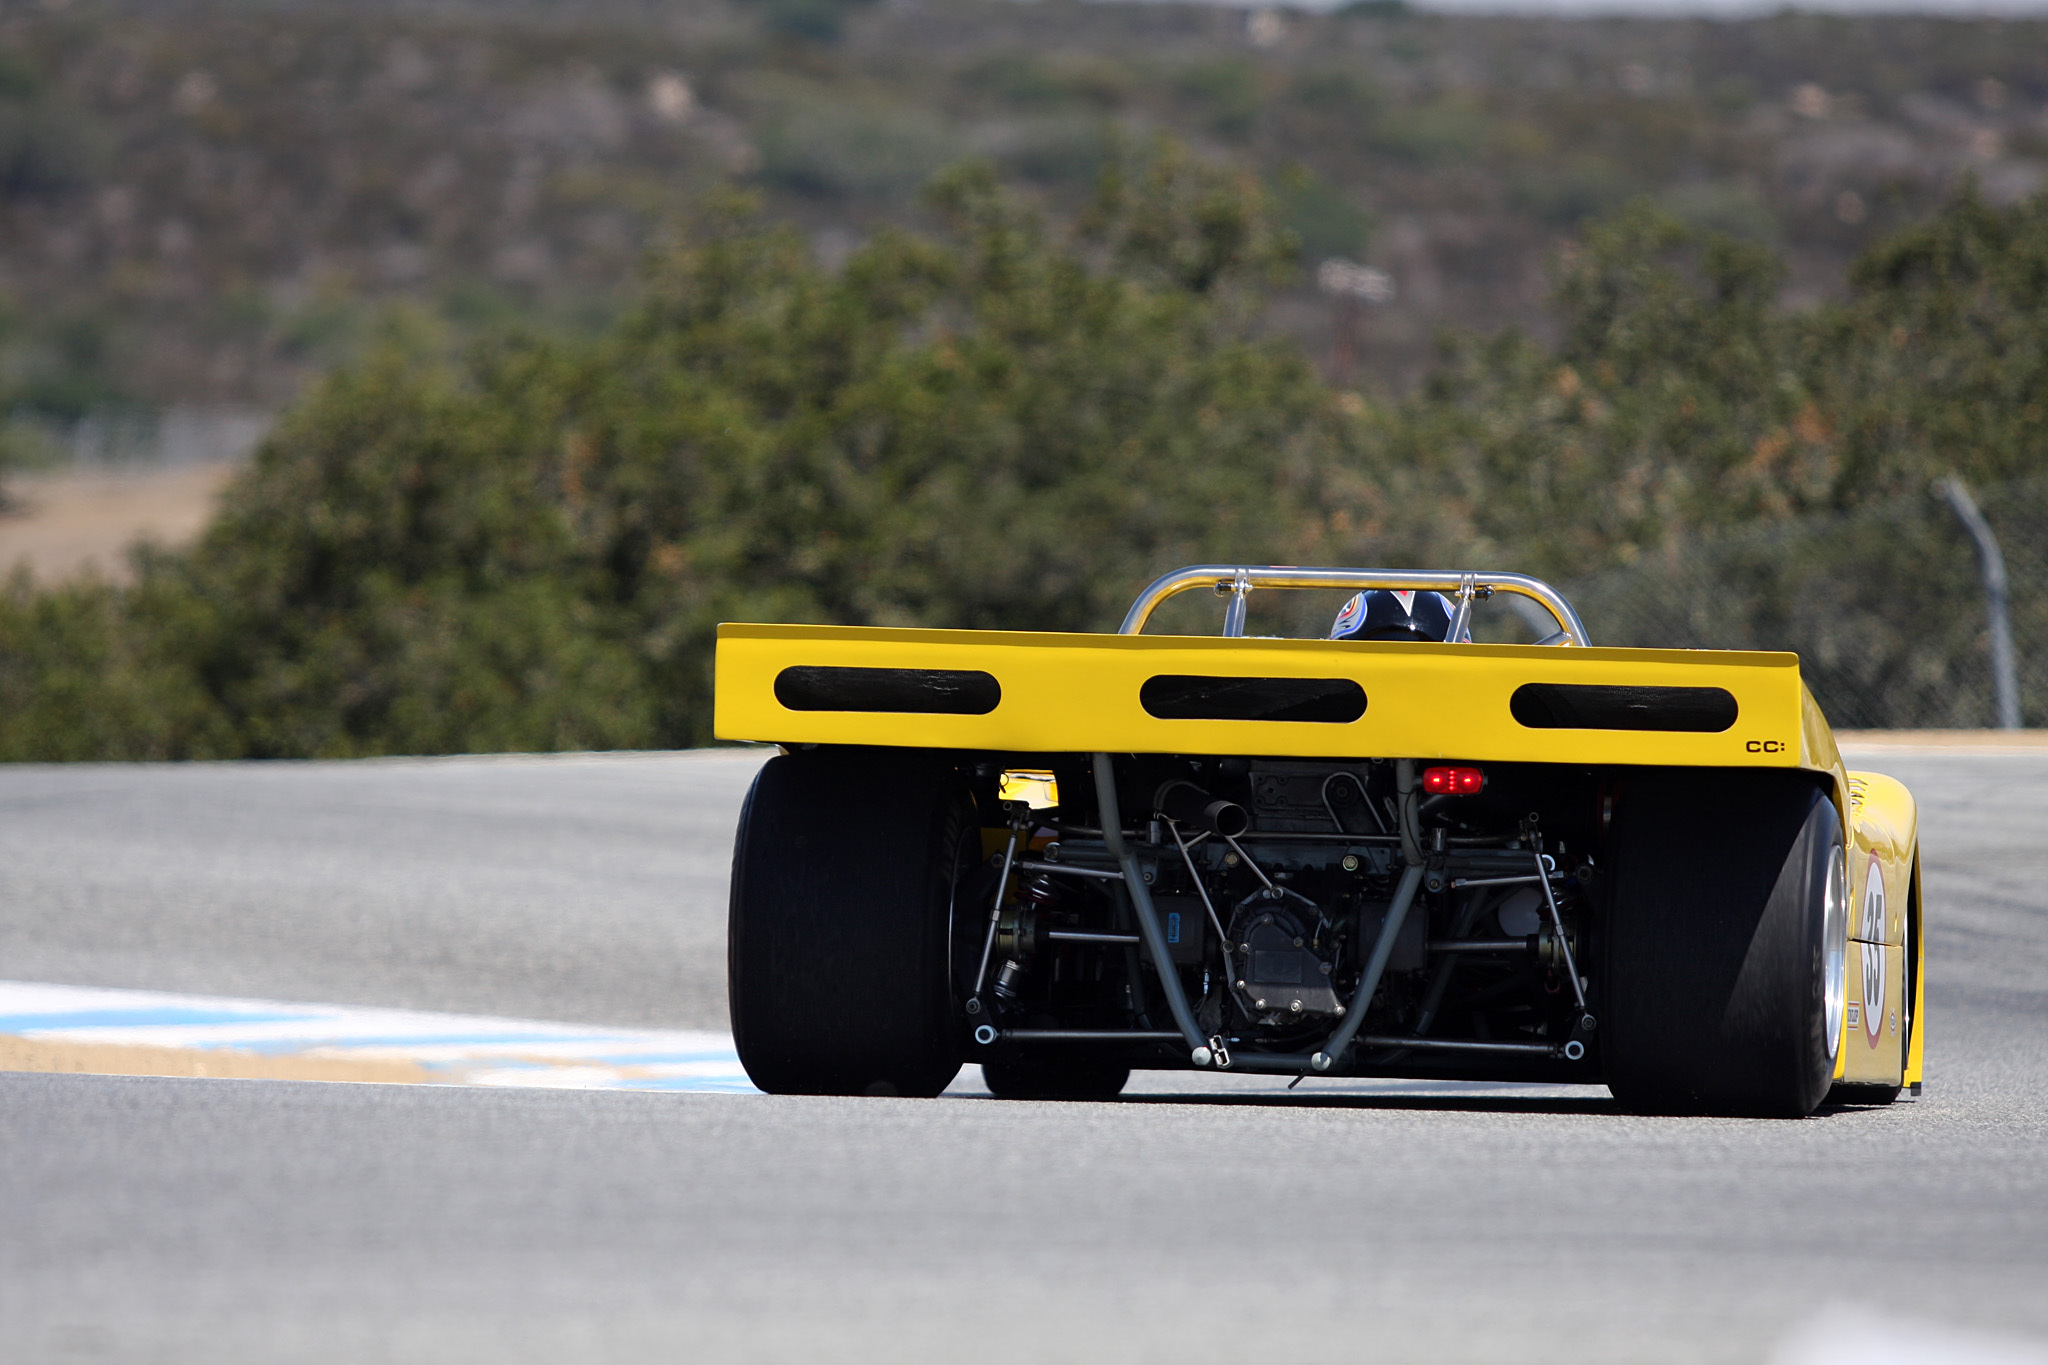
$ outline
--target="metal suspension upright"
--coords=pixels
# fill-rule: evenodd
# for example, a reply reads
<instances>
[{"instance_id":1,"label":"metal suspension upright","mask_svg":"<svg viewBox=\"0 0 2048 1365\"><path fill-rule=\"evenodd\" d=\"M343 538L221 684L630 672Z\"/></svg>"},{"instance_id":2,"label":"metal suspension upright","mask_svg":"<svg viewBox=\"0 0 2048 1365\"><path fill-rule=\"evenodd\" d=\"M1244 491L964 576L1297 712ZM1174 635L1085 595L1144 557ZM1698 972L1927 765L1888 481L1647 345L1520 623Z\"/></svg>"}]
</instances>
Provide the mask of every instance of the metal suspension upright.
<instances>
[{"instance_id":1,"label":"metal suspension upright","mask_svg":"<svg viewBox=\"0 0 2048 1365\"><path fill-rule=\"evenodd\" d=\"M1595 1025L1594 1017L1588 1010L1584 989L1580 981L1576 963L1551 884L1550 877L1555 865L1553 859L1539 851L1535 855L1536 879L1542 890L1549 918L1557 940L1575 1002L1580 1012L1582 1029L1589 1032Z\"/></svg>"},{"instance_id":2,"label":"metal suspension upright","mask_svg":"<svg viewBox=\"0 0 2048 1365\"><path fill-rule=\"evenodd\" d=\"M968 1003L968 1014L982 1013L981 995L985 985L994 943L998 930L1001 911L1021 834L1031 814L1031 808L1025 802L1013 802L1009 836L1003 859L998 885L991 903L986 931L978 966Z\"/></svg>"},{"instance_id":3,"label":"metal suspension upright","mask_svg":"<svg viewBox=\"0 0 2048 1365\"><path fill-rule=\"evenodd\" d=\"M1165 935L1139 865L1123 837L1112 759L1108 753L1096 753L1092 759L1103 835L1106 846L1124 874L1123 883L1133 909L1146 956L1150 959L1176 1028L1187 1043L1195 1066L1209 1066L1215 1054L1196 1022L1175 969Z\"/></svg>"}]
</instances>

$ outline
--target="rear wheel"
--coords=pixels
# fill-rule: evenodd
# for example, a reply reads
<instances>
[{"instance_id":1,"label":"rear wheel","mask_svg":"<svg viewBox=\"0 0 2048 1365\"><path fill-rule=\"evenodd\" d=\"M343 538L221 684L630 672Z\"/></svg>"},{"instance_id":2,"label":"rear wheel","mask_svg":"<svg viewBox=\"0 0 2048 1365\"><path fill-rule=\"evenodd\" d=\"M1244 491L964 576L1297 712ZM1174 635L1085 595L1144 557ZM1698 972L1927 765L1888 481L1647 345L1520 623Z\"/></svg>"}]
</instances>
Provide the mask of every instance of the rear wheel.
<instances>
[{"instance_id":1,"label":"rear wheel","mask_svg":"<svg viewBox=\"0 0 2048 1365\"><path fill-rule=\"evenodd\" d=\"M999 1098L1050 1100L1106 1100L1119 1095L1129 1079L1129 1068L1100 1061L1049 1058L983 1061L982 1074L991 1093Z\"/></svg>"},{"instance_id":2,"label":"rear wheel","mask_svg":"<svg viewBox=\"0 0 2048 1365\"><path fill-rule=\"evenodd\" d=\"M922 755L885 750L803 752L775 757L762 767L742 809L734 854L729 923L729 1003L737 1052L753 1084L770 1093L936 1095L953 1079L961 1062L947 967L950 897L961 866L978 855L977 830L965 784L947 765Z\"/></svg>"},{"instance_id":3,"label":"rear wheel","mask_svg":"<svg viewBox=\"0 0 2048 1365\"><path fill-rule=\"evenodd\" d=\"M1846 867L1839 814L1819 784L1800 774L1714 770L1654 770L1633 779L1616 814L1613 885L1606 912L1605 1016L1600 1033L1605 1077L1619 1101L1640 1111L1794 1117L1810 1114L1828 1092L1844 1014L1847 919Z\"/></svg>"}]
</instances>

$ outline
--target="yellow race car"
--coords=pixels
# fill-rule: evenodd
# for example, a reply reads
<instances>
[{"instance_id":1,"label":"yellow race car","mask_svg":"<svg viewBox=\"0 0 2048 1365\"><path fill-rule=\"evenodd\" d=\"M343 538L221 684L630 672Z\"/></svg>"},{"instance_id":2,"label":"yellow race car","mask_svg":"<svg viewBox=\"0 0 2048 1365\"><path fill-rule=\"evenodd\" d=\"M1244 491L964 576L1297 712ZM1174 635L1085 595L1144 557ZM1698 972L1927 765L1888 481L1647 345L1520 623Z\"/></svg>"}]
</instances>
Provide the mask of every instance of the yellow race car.
<instances>
[{"instance_id":1,"label":"yellow race car","mask_svg":"<svg viewBox=\"0 0 2048 1365\"><path fill-rule=\"evenodd\" d=\"M1913 798L1896 780L1847 771L1792 653L1594 648L1570 603L1527 575L1209 565L1182 569L1147 586L1115 635L727 624L718 635L716 734L783 747L761 770L740 816L730 899L729 998L738 1053L755 1084L774 1093L935 1095L971 1060L999 1097L1100 1099L1120 1092L1132 1069L1602 1084L1638 1111L1799 1117L1825 1102L1885 1103L1922 1081L1921 889ZM1326 640L1246 636L1249 595L1280 589L1353 592ZM1143 634L1158 605L1189 590L1225 598L1222 636ZM1535 645L1472 644L1474 612L1512 601L1547 624Z\"/></svg>"}]
</instances>

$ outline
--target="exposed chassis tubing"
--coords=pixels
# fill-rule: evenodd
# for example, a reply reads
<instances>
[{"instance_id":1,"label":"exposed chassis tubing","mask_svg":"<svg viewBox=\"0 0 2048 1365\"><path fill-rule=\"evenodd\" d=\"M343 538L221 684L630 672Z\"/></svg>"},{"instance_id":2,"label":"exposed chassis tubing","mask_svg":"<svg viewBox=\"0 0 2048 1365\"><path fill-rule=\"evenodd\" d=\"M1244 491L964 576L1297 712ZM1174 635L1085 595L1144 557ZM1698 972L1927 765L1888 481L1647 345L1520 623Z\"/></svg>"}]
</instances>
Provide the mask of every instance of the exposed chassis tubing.
<instances>
[{"instance_id":1,"label":"exposed chassis tubing","mask_svg":"<svg viewBox=\"0 0 2048 1365\"><path fill-rule=\"evenodd\" d=\"M1531 599L1550 613L1560 630L1539 643L1583 646L1591 644L1585 627L1567 600L1546 582L1522 574L1445 571L1399 571L1263 566L1202 565L1180 569L1156 579L1137 597L1119 628L1118 634L1140 634L1154 610L1171 597L1205 587L1232 598L1226 617L1224 636L1243 636L1247 594L1255 588L1432 590L1448 593L1456 604L1458 614L1451 633L1453 641L1463 634L1473 600L1501 592Z\"/></svg>"},{"instance_id":2,"label":"exposed chassis tubing","mask_svg":"<svg viewBox=\"0 0 2048 1365\"><path fill-rule=\"evenodd\" d=\"M1520 574L1429 571L1395 571L1207 565L1181 569L1158 578L1137 597L1120 626L1118 634L1138 635L1157 606L1175 595L1204 587L1231 598L1223 634L1237 638L1244 634L1248 593L1255 588L1437 590L1452 593L1457 612L1450 634L1453 641L1464 633L1474 600L1500 591L1529 598L1549 611L1560 630L1541 643L1584 646L1589 642L1585 627L1567 600L1545 582ZM1196 1024L1177 973L1158 966L1170 960L1165 934L1135 858L1123 840L1111 756L1098 751L1092 760L1105 841L1122 869L1146 951L1173 1018L1196 1066L1210 1066L1216 1055ZM1344 1020L1321 1047L1309 1054L1230 1053L1230 1069L1285 1073L1326 1072L1339 1065L1358 1034L1402 926L1423 880L1423 863L1410 852L1388 913ZM1550 1054L1549 1044L1520 1049ZM1548 905L1554 921L1558 913L1553 899ZM1580 991L1574 969L1571 987Z\"/></svg>"},{"instance_id":3,"label":"exposed chassis tubing","mask_svg":"<svg viewBox=\"0 0 2048 1365\"><path fill-rule=\"evenodd\" d=\"M1135 910L1144 948L1167 1000L1169 1010L1196 1066L1208 1065L1213 1055L1195 1019L1176 972L1170 970L1170 949L1141 870L1123 837L1110 755L1097 752L1092 762L1105 844L1123 871L1123 882Z\"/></svg>"},{"instance_id":4,"label":"exposed chassis tubing","mask_svg":"<svg viewBox=\"0 0 2048 1365\"><path fill-rule=\"evenodd\" d=\"M1216 1052L1197 1025L1177 973L1160 965L1171 961L1168 944L1140 867L1123 838L1111 756L1098 752L1092 759L1105 843L1124 871L1123 882L1133 904L1146 951L1181 1037L1189 1045L1192 1064L1204 1068L1216 1060ZM1386 918L1344 1020L1323 1045L1312 1053L1230 1053L1229 1069L1281 1073L1326 1072L1339 1063L1359 1031L1406 916L1423 881L1424 871L1420 858L1406 865ZM1404 801L1412 797L1412 763L1404 787Z\"/></svg>"}]
</instances>

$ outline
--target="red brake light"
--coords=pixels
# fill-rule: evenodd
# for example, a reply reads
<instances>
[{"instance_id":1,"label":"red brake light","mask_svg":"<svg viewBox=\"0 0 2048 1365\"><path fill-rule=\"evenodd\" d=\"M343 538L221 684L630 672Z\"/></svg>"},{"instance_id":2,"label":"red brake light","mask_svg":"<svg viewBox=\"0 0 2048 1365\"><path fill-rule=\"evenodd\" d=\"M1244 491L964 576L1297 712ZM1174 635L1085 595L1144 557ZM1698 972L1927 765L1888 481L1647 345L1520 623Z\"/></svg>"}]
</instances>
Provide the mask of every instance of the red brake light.
<instances>
[{"instance_id":1,"label":"red brake light","mask_svg":"<svg viewBox=\"0 0 2048 1365\"><path fill-rule=\"evenodd\" d=\"M1484 770L1474 767L1433 767L1426 770L1423 775L1424 791L1434 794L1472 794L1480 792L1484 786Z\"/></svg>"}]
</instances>

